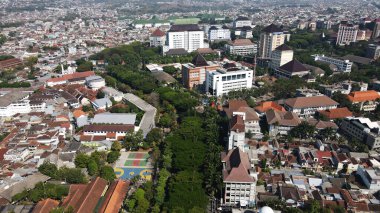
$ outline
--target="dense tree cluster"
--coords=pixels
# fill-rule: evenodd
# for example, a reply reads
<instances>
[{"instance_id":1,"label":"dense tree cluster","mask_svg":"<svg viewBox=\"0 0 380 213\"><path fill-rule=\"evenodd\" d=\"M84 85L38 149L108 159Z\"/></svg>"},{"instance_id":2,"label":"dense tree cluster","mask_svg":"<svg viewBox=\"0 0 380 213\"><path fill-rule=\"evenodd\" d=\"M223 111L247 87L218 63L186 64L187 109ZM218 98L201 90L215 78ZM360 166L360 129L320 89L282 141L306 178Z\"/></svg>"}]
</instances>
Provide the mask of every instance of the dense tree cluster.
<instances>
[{"instance_id":1,"label":"dense tree cluster","mask_svg":"<svg viewBox=\"0 0 380 213\"><path fill-rule=\"evenodd\" d=\"M37 183L34 189L29 190L25 189L20 193L17 194L12 197L12 201L16 202L23 201L30 201L35 203L39 201L44 199L49 198L57 200L61 200L63 196L67 196L69 191L69 187L65 185L57 185L57 184L38 182L40 183Z\"/></svg>"},{"instance_id":2,"label":"dense tree cluster","mask_svg":"<svg viewBox=\"0 0 380 213\"><path fill-rule=\"evenodd\" d=\"M96 151L92 153L90 154L92 155L87 155L83 153L79 153L76 157L74 161L75 164L77 168L86 168L89 175L92 176L98 176L107 180L107 181L111 181L115 179L116 177L112 167L108 166L105 162L111 163L115 162L118 158L120 156L119 149L121 145L117 144L119 142L115 142L112 146L111 152L107 154L106 152L100 152ZM114 154L109 154L112 153Z\"/></svg>"},{"instance_id":3,"label":"dense tree cluster","mask_svg":"<svg viewBox=\"0 0 380 213\"><path fill-rule=\"evenodd\" d=\"M82 173L81 169L76 168L72 168L62 167L58 169L56 165L47 161L45 161L38 169L39 172L52 178L52 179L64 181L71 184L84 183L88 182L86 176Z\"/></svg>"}]
</instances>

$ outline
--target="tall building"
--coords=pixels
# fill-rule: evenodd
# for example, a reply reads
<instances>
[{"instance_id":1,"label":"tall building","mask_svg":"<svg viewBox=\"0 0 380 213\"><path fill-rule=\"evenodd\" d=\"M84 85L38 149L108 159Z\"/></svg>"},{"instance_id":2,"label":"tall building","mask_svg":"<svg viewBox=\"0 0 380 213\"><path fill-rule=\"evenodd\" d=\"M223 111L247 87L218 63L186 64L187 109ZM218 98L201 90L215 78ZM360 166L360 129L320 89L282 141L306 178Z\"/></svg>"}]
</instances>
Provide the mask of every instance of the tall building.
<instances>
[{"instance_id":1,"label":"tall building","mask_svg":"<svg viewBox=\"0 0 380 213\"><path fill-rule=\"evenodd\" d=\"M219 27L213 26L209 28L208 35L208 40L212 42L219 40L231 40L231 33L229 28L225 26Z\"/></svg>"},{"instance_id":2,"label":"tall building","mask_svg":"<svg viewBox=\"0 0 380 213\"><path fill-rule=\"evenodd\" d=\"M223 204L230 206L234 206L238 204L241 206L253 206L255 202L256 191L257 173L251 163L249 159L248 154L244 152L238 148L235 148L228 151L227 153L223 152L221 155L221 159L223 166L223 183L225 188Z\"/></svg>"},{"instance_id":3,"label":"tall building","mask_svg":"<svg viewBox=\"0 0 380 213\"><path fill-rule=\"evenodd\" d=\"M195 87L203 87L206 79L206 72L210 71L214 71L219 68L220 68L219 64L218 64L211 62L207 62L202 55L198 54L198 55L194 57L191 63L183 64L182 67L182 77L183 83L186 88L192 89Z\"/></svg>"},{"instance_id":4,"label":"tall building","mask_svg":"<svg viewBox=\"0 0 380 213\"><path fill-rule=\"evenodd\" d=\"M164 53L172 49L183 49L188 52L192 52L198 49L199 48L204 48L204 31L201 30L197 24L186 24L184 25L173 25L167 33L166 42L166 46L164 46Z\"/></svg>"},{"instance_id":5,"label":"tall building","mask_svg":"<svg viewBox=\"0 0 380 213\"><path fill-rule=\"evenodd\" d=\"M367 50L367 54L366 52L367 57L372 59L377 60L379 57L380 59L380 45L374 44L369 44Z\"/></svg>"},{"instance_id":6,"label":"tall building","mask_svg":"<svg viewBox=\"0 0 380 213\"><path fill-rule=\"evenodd\" d=\"M337 45L348 45L353 42L357 42L358 26L356 25L349 24L346 22L341 22L339 26L336 42Z\"/></svg>"},{"instance_id":7,"label":"tall building","mask_svg":"<svg viewBox=\"0 0 380 213\"><path fill-rule=\"evenodd\" d=\"M164 32L157 28L150 36L149 38L150 42L150 46L153 47L161 46L165 45L166 34Z\"/></svg>"},{"instance_id":8,"label":"tall building","mask_svg":"<svg viewBox=\"0 0 380 213\"><path fill-rule=\"evenodd\" d=\"M293 56L294 54L293 50L289 47L287 45L283 44L275 49L272 53L272 58L270 63L270 67L273 69L276 69L281 66L293 60Z\"/></svg>"},{"instance_id":9,"label":"tall building","mask_svg":"<svg viewBox=\"0 0 380 213\"><path fill-rule=\"evenodd\" d=\"M376 19L375 21L375 25L373 31L372 38L376 38L380 37L380 19Z\"/></svg>"},{"instance_id":10,"label":"tall building","mask_svg":"<svg viewBox=\"0 0 380 213\"><path fill-rule=\"evenodd\" d=\"M253 71L245 67L239 67L234 63L226 63L223 68L220 68L213 72L206 72L206 92L209 92L211 95L220 96L227 94L232 91L240 90L250 88L252 87L253 75Z\"/></svg>"},{"instance_id":11,"label":"tall building","mask_svg":"<svg viewBox=\"0 0 380 213\"><path fill-rule=\"evenodd\" d=\"M263 29L262 33L260 35L260 47L259 54L261 57L270 58L272 57L272 51L289 40L290 36L291 35L285 32L277 26L273 24L270 25Z\"/></svg>"}]
</instances>

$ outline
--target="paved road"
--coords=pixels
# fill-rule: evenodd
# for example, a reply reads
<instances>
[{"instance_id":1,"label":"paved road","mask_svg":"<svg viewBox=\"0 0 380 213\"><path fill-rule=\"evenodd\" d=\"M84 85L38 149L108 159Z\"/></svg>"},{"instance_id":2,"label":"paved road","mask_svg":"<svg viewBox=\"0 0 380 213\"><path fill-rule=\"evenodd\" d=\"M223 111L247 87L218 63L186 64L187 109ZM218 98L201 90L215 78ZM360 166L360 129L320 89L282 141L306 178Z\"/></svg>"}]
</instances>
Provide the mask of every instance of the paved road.
<instances>
[{"instance_id":1,"label":"paved road","mask_svg":"<svg viewBox=\"0 0 380 213\"><path fill-rule=\"evenodd\" d=\"M144 137L149 133L151 129L155 128L155 120L156 112L157 112L156 108L146 102L137 96L134 96L136 95L130 93L126 93L125 95L124 93L124 99L130 102L135 105L142 110L145 111L144 115L139 125L140 128L143 132Z\"/></svg>"}]
</instances>

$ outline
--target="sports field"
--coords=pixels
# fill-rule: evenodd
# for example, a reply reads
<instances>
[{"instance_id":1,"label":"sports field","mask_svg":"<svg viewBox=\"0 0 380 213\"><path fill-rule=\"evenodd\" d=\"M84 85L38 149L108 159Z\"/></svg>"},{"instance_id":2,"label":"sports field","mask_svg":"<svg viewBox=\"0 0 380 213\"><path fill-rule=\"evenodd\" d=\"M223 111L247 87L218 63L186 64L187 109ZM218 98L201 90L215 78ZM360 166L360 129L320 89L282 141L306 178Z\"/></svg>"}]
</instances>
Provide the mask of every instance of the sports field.
<instances>
[{"instance_id":1,"label":"sports field","mask_svg":"<svg viewBox=\"0 0 380 213\"><path fill-rule=\"evenodd\" d=\"M153 171L153 167L151 164L150 159L150 155L146 152L122 152L120 157L116 163L114 169L117 177L121 179L130 179L137 175L139 175L143 178L149 180L151 179L151 175Z\"/></svg>"}]
</instances>

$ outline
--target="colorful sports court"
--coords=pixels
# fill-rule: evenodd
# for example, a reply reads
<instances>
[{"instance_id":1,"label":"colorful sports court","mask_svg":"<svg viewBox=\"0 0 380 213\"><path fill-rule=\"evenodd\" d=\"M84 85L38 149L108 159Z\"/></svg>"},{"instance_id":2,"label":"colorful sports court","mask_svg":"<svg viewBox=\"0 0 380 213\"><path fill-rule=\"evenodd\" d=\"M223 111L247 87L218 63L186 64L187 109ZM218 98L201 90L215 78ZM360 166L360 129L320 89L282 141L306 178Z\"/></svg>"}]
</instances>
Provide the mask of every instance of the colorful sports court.
<instances>
[{"instance_id":1,"label":"colorful sports court","mask_svg":"<svg viewBox=\"0 0 380 213\"><path fill-rule=\"evenodd\" d=\"M128 180L132 178L137 175L139 175L143 178L147 180L151 180L152 173L153 171L153 167L150 160L150 156L148 152L121 152L121 156L120 157L116 163L114 168L116 175L118 178Z\"/></svg>"}]
</instances>

